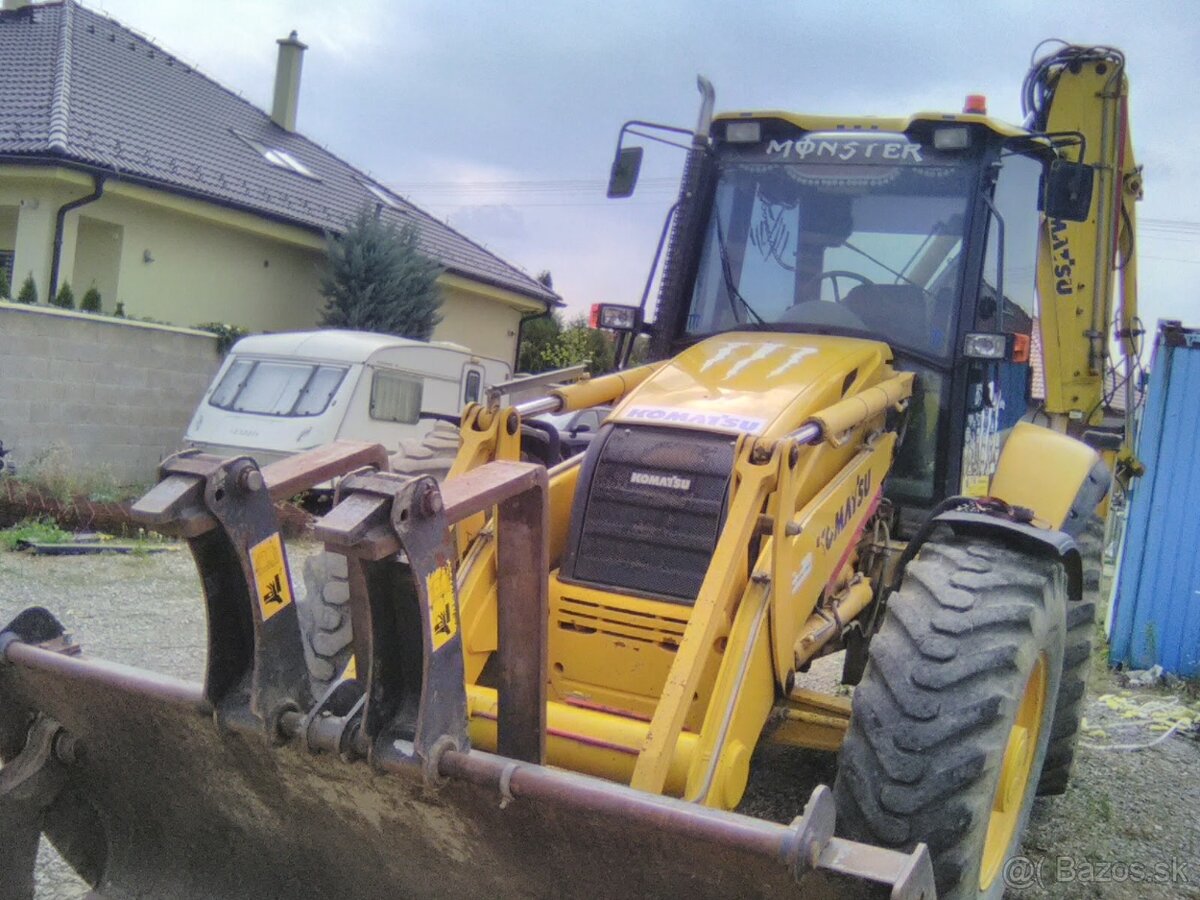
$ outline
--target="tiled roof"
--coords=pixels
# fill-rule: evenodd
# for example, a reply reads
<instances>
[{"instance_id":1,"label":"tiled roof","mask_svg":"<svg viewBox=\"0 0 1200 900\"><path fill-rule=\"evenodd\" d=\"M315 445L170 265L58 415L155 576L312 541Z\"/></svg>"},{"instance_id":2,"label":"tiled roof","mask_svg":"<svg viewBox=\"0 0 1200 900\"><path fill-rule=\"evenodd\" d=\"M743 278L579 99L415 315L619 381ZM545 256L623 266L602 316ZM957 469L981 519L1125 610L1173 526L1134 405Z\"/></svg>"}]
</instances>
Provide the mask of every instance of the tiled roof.
<instances>
[{"instance_id":1,"label":"tiled roof","mask_svg":"<svg viewBox=\"0 0 1200 900\"><path fill-rule=\"evenodd\" d=\"M419 227L422 249L452 272L555 304L559 298L532 278L397 195L309 139L281 128L263 111L115 21L66 0L0 12L0 157L30 157L104 168L121 178L143 182L316 230L340 231L365 204L379 205L385 218L399 224L410 222ZM269 162L247 141L287 153L315 175L311 178Z\"/></svg>"}]
</instances>

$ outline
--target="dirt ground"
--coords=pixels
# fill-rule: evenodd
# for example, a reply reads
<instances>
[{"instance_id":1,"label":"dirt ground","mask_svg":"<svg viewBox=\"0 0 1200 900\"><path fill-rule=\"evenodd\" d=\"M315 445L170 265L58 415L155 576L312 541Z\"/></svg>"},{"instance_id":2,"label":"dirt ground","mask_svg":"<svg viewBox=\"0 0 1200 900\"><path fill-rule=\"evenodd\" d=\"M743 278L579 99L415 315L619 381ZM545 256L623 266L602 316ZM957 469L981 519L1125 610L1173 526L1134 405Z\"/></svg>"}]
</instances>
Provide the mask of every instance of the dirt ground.
<instances>
[{"instance_id":1,"label":"dirt ground","mask_svg":"<svg viewBox=\"0 0 1200 900\"><path fill-rule=\"evenodd\" d=\"M1010 897L1200 898L1200 742L1177 732L1150 749L1131 751L1111 747L1149 743L1183 715L1200 721L1200 698L1183 689L1127 688L1120 675L1108 671L1098 656L1090 682L1085 743L1078 753L1074 781L1066 795L1037 801L1021 855L1005 871ZM0 626L25 607L41 604L57 614L87 653L198 681L204 669L205 630L199 582L189 553L182 549L164 554L136 556L40 557L0 552ZM771 748L759 751L743 811L788 822L799 813L814 784L832 781L835 761L833 755ZM37 900L75 900L88 890L48 845L43 845L38 872ZM301 564L316 545L289 545L296 590L302 592ZM832 683L836 668L830 660L814 676Z\"/></svg>"}]
</instances>

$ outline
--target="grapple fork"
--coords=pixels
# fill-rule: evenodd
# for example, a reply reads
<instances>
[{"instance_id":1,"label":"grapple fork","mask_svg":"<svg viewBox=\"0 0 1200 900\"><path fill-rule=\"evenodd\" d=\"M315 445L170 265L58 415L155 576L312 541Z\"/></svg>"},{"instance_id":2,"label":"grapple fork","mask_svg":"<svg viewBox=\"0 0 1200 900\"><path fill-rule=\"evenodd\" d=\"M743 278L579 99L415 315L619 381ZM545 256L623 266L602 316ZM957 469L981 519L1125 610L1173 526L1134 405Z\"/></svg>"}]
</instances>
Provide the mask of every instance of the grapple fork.
<instances>
[{"instance_id":1,"label":"grapple fork","mask_svg":"<svg viewBox=\"0 0 1200 900\"><path fill-rule=\"evenodd\" d=\"M210 628L209 669L203 686L62 652L61 629L48 613L24 613L0 634L0 803L0 862L16 873L2 899L31 897L36 832L45 832L102 897L251 898L443 896L598 897L934 896L927 851L901 853L833 838L833 802L821 787L790 827L719 811L545 766L546 480L544 469L520 463L492 463L446 484L361 472L343 480L338 507L318 525L321 538L348 557L358 677L314 702L296 673L303 660L285 570L276 585L275 559L257 559L254 550L277 534L268 497L276 477L248 461L192 456L167 462L161 483L137 506L190 541L204 585ZM497 519L499 754L469 748L450 525L493 508ZM268 615L263 608L272 587L288 602Z\"/></svg>"}]
</instances>

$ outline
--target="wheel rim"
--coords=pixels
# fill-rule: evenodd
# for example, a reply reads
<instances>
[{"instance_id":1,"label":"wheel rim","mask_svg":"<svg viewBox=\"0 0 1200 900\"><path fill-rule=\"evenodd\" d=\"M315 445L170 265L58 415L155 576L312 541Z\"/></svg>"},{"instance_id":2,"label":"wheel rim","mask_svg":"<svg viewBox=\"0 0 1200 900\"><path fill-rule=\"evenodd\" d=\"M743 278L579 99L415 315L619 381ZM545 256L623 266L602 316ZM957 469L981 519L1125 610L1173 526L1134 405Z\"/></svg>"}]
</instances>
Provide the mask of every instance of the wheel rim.
<instances>
[{"instance_id":1,"label":"wheel rim","mask_svg":"<svg viewBox=\"0 0 1200 900\"><path fill-rule=\"evenodd\" d=\"M1038 657L1026 683L1000 766L1000 775L992 805L983 852L979 881L980 890L988 890L998 875L1018 826L1039 742L1044 714L1047 683L1047 668L1045 654Z\"/></svg>"}]
</instances>

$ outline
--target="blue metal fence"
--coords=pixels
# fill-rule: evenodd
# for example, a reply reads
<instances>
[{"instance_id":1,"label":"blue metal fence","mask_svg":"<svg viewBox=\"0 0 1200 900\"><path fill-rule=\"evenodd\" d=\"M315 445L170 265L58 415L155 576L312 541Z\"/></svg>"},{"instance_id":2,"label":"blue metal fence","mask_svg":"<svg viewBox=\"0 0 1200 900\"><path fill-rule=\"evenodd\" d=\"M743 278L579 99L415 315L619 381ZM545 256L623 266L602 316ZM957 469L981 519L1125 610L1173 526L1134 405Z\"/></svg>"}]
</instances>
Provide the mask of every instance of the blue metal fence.
<instances>
[{"instance_id":1,"label":"blue metal fence","mask_svg":"<svg viewBox=\"0 0 1200 900\"><path fill-rule=\"evenodd\" d=\"M1110 635L1110 661L1144 669L1158 663L1166 671L1189 677L1200 676L1200 329L1183 329L1176 323L1161 323L1155 346L1137 454L1148 471L1133 487L1123 549L1119 563Z\"/></svg>"}]
</instances>

